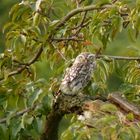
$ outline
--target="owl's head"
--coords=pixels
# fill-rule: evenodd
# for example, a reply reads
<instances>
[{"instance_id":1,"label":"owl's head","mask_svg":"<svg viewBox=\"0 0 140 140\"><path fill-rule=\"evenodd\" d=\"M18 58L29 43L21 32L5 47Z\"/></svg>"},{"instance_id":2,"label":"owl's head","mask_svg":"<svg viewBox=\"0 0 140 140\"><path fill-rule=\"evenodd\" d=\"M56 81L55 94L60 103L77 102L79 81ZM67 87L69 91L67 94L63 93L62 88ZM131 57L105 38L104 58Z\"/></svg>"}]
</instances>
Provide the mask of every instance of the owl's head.
<instances>
[{"instance_id":1,"label":"owl's head","mask_svg":"<svg viewBox=\"0 0 140 140\"><path fill-rule=\"evenodd\" d=\"M90 63L91 64L95 62L95 55L91 53L87 52L84 52L80 54L76 57L75 62L76 63Z\"/></svg>"}]
</instances>

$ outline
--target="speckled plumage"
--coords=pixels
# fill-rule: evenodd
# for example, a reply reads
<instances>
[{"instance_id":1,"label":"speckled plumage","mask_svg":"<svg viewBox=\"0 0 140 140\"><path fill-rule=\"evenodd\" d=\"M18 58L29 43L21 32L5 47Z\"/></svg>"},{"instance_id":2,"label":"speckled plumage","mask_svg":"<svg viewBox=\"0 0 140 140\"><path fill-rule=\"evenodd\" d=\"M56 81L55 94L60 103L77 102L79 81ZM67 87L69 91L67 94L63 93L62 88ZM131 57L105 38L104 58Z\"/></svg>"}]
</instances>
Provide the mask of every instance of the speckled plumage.
<instances>
[{"instance_id":1,"label":"speckled plumage","mask_svg":"<svg viewBox=\"0 0 140 140\"><path fill-rule=\"evenodd\" d=\"M92 72L95 70L96 66L95 55L92 54L87 52L86 52L79 54L76 58L73 64L70 68L67 68L63 79L62 80L60 87L60 89L63 93L68 94L77 94L85 88L90 81L91 79Z\"/></svg>"}]
</instances>

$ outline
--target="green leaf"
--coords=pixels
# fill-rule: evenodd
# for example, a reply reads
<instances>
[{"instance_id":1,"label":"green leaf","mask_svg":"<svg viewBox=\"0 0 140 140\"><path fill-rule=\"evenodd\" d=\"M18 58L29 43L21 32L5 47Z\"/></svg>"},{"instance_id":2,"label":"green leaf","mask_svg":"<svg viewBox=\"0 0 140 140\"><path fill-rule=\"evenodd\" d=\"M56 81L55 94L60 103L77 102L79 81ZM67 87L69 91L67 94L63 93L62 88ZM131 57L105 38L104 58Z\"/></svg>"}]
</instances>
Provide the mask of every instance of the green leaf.
<instances>
[{"instance_id":1,"label":"green leaf","mask_svg":"<svg viewBox=\"0 0 140 140\"><path fill-rule=\"evenodd\" d=\"M105 112L115 113L117 111L117 107L114 105L110 103L106 103L108 104L103 104L105 105L101 106L101 110Z\"/></svg>"},{"instance_id":2,"label":"green leaf","mask_svg":"<svg viewBox=\"0 0 140 140\"><path fill-rule=\"evenodd\" d=\"M119 135L119 139L124 140L133 140L132 134L129 134L126 129L125 131L120 133Z\"/></svg>"},{"instance_id":3,"label":"green leaf","mask_svg":"<svg viewBox=\"0 0 140 140\"><path fill-rule=\"evenodd\" d=\"M33 17L33 26L38 26L40 22L40 14L39 13L35 13L35 15Z\"/></svg>"},{"instance_id":4,"label":"green leaf","mask_svg":"<svg viewBox=\"0 0 140 140\"><path fill-rule=\"evenodd\" d=\"M97 4L100 6L111 3L111 0L100 0Z\"/></svg>"},{"instance_id":5,"label":"green leaf","mask_svg":"<svg viewBox=\"0 0 140 140\"><path fill-rule=\"evenodd\" d=\"M18 135L18 134L22 128L21 121L20 119L13 119L10 124L10 126L12 137L10 137L14 140L16 140L16 138Z\"/></svg>"},{"instance_id":6,"label":"green leaf","mask_svg":"<svg viewBox=\"0 0 140 140\"><path fill-rule=\"evenodd\" d=\"M133 121L134 119L134 114L130 113L128 114L126 115L128 116L126 116L128 120Z\"/></svg>"},{"instance_id":7,"label":"green leaf","mask_svg":"<svg viewBox=\"0 0 140 140\"><path fill-rule=\"evenodd\" d=\"M6 92L7 94L7 89L6 88L2 88L1 86L0 91L0 105L4 104L2 103L6 101L7 97Z\"/></svg>"},{"instance_id":8,"label":"green leaf","mask_svg":"<svg viewBox=\"0 0 140 140\"><path fill-rule=\"evenodd\" d=\"M11 120L13 117L14 115L15 117L16 110L12 110L8 115L6 119L6 124L9 125L11 124Z\"/></svg>"},{"instance_id":9,"label":"green leaf","mask_svg":"<svg viewBox=\"0 0 140 140\"><path fill-rule=\"evenodd\" d=\"M8 22L8 23L4 25L3 30L2 29L3 33L5 33L7 29L8 32L14 25L14 23L10 22Z\"/></svg>"},{"instance_id":10,"label":"green leaf","mask_svg":"<svg viewBox=\"0 0 140 140\"><path fill-rule=\"evenodd\" d=\"M4 140L9 140L9 131L7 127L7 126L4 125L6 124L0 124L0 138Z\"/></svg>"},{"instance_id":11,"label":"green leaf","mask_svg":"<svg viewBox=\"0 0 140 140\"><path fill-rule=\"evenodd\" d=\"M31 95L28 100L28 106L32 106L39 98L40 94L42 93L42 89L35 89L31 94Z\"/></svg>"}]
</instances>

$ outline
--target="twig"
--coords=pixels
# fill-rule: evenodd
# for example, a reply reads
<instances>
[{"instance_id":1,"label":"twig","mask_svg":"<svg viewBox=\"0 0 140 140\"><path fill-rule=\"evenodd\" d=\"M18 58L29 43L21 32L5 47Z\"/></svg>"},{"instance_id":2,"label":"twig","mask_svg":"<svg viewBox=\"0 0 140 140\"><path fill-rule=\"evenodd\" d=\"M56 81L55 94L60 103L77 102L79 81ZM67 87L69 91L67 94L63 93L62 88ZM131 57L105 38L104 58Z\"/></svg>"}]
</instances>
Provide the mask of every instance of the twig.
<instances>
[{"instance_id":1,"label":"twig","mask_svg":"<svg viewBox=\"0 0 140 140\"><path fill-rule=\"evenodd\" d=\"M32 64L38 59L41 54L43 50L43 46L41 46L38 51L35 55L26 65L28 65L28 66Z\"/></svg>"},{"instance_id":2,"label":"twig","mask_svg":"<svg viewBox=\"0 0 140 140\"><path fill-rule=\"evenodd\" d=\"M135 60L139 61L140 59L140 57L134 57L124 56L120 56L106 55L98 55L97 58L102 58L106 57L117 60Z\"/></svg>"},{"instance_id":3,"label":"twig","mask_svg":"<svg viewBox=\"0 0 140 140\"><path fill-rule=\"evenodd\" d=\"M88 11L85 12L80 25L81 26L84 24L87 14Z\"/></svg>"},{"instance_id":4,"label":"twig","mask_svg":"<svg viewBox=\"0 0 140 140\"><path fill-rule=\"evenodd\" d=\"M76 34L77 36L83 27L84 23L86 19L87 13L88 12L87 10L84 14L84 15L81 22L79 26L79 28L77 28L75 36Z\"/></svg>"},{"instance_id":5,"label":"twig","mask_svg":"<svg viewBox=\"0 0 140 140\"><path fill-rule=\"evenodd\" d=\"M76 4L77 8L81 6L80 5L79 0L76 0Z\"/></svg>"},{"instance_id":6,"label":"twig","mask_svg":"<svg viewBox=\"0 0 140 140\"><path fill-rule=\"evenodd\" d=\"M68 61L62 52L52 43L52 45L60 55L62 58L63 59L66 61Z\"/></svg>"},{"instance_id":7,"label":"twig","mask_svg":"<svg viewBox=\"0 0 140 140\"><path fill-rule=\"evenodd\" d=\"M81 26L83 28L88 25L91 21L92 20L88 20L87 22L82 25L81 24L76 26L69 29L67 30L74 30L80 27Z\"/></svg>"},{"instance_id":8,"label":"twig","mask_svg":"<svg viewBox=\"0 0 140 140\"><path fill-rule=\"evenodd\" d=\"M41 54L43 50L43 47L41 46L38 51L35 55L28 63L24 63L24 65L17 69L17 70L10 73L9 73L8 77L13 76L13 75L21 73L24 69L26 69L27 66L29 66L35 62Z\"/></svg>"},{"instance_id":9,"label":"twig","mask_svg":"<svg viewBox=\"0 0 140 140\"><path fill-rule=\"evenodd\" d=\"M112 0L112 3L115 3L119 0Z\"/></svg>"},{"instance_id":10,"label":"twig","mask_svg":"<svg viewBox=\"0 0 140 140\"><path fill-rule=\"evenodd\" d=\"M22 66L16 70L9 73L8 76L9 77L10 77L17 74L21 73L25 68L26 70L26 65L24 65ZM2 80L5 78L1 79Z\"/></svg>"},{"instance_id":11,"label":"twig","mask_svg":"<svg viewBox=\"0 0 140 140\"><path fill-rule=\"evenodd\" d=\"M33 110L36 108L37 104L34 104L33 106L26 109L20 111L14 114L11 118L18 117ZM8 118L2 118L1 120L0 118L0 123L5 123L7 119Z\"/></svg>"},{"instance_id":12,"label":"twig","mask_svg":"<svg viewBox=\"0 0 140 140\"><path fill-rule=\"evenodd\" d=\"M53 38L50 40L59 42L64 41L85 41L82 39L78 39L74 37L69 37L71 38Z\"/></svg>"}]
</instances>

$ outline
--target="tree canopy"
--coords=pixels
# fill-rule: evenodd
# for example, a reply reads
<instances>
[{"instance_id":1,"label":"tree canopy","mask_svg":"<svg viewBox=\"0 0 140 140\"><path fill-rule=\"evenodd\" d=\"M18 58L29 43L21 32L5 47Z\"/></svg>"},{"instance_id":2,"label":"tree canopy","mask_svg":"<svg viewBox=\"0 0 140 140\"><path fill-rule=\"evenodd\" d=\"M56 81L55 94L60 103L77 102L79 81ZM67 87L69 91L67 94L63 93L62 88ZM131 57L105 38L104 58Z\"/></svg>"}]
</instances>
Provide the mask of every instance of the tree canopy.
<instances>
[{"instance_id":1,"label":"tree canopy","mask_svg":"<svg viewBox=\"0 0 140 140\"><path fill-rule=\"evenodd\" d=\"M98 139L106 140L110 139L115 140L140 140L140 114L137 108L140 104L140 49L139 45L140 15L140 0L49 0L24 0L21 2L14 4L9 12L9 21L3 26L3 34L5 38L5 46L4 50L0 55L0 138L4 140L22 140L26 139L31 140L53 140L57 139L68 140L94 140ZM97 56L97 67L90 84L84 91L85 95L80 98L78 94L75 102L75 97L70 97L60 96L57 102L57 106L53 106L64 72L72 63L74 58L82 52L91 52ZM121 111L120 106L108 101L112 98L111 92L120 93L125 100L119 98L123 106L130 108L130 110ZM52 126L59 130L58 134L54 134L54 138L47 138L47 128L51 130ZM85 102L85 96L89 96L91 100L96 96L106 98L107 101L101 101L93 99L92 103L88 102L83 104L83 99ZM72 100L78 107L73 109L73 103L70 107ZM54 109L62 109L60 114ZM132 106L125 101L133 103L136 107ZM116 96L113 93L113 100ZM84 113L80 114L81 110ZM46 121L48 126L46 128ZM49 121L54 123L48 123ZM77 105L77 100L79 101Z\"/></svg>"}]
</instances>

